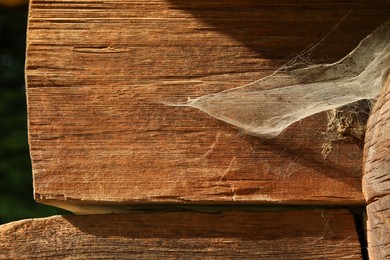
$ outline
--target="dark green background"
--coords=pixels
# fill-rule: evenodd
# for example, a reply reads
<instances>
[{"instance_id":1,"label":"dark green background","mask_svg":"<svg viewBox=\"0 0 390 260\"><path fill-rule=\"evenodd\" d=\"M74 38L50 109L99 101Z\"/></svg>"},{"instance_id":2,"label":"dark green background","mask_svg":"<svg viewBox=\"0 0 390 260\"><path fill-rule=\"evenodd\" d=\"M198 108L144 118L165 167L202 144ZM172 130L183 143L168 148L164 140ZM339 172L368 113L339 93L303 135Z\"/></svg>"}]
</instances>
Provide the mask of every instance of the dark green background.
<instances>
[{"instance_id":1,"label":"dark green background","mask_svg":"<svg viewBox=\"0 0 390 260\"><path fill-rule=\"evenodd\" d=\"M65 211L36 203L33 199L32 178L32 173L28 147L27 130L27 118L25 92L24 67L25 54L26 32L28 8L27 6L8 8L0 6L0 86L1 90L0 99L0 224L16 220L35 217L41 217L64 213Z\"/></svg>"}]
</instances>

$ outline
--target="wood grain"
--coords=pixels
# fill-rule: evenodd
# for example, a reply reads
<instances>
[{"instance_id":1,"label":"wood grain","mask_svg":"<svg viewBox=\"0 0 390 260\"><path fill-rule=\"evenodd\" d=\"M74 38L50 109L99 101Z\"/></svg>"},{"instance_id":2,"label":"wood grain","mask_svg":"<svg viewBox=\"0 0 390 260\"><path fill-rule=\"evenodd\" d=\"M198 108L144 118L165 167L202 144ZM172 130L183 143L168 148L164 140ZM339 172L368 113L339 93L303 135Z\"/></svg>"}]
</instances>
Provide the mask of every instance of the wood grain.
<instances>
[{"instance_id":1,"label":"wood grain","mask_svg":"<svg viewBox=\"0 0 390 260\"><path fill-rule=\"evenodd\" d=\"M390 257L390 217L390 196L388 195L370 203L367 207L367 236L369 259L389 259Z\"/></svg>"},{"instance_id":2,"label":"wood grain","mask_svg":"<svg viewBox=\"0 0 390 260\"><path fill-rule=\"evenodd\" d=\"M366 141L364 152L364 165L363 188L364 195L368 203L367 210L367 234L368 248L370 259L386 259L390 258L390 169L390 77L389 75L387 81L382 90L381 95L375 105L369 119L367 127Z\"/></svg>"},{"instance_id":3,"label":"wood grain","mask_svg":"<svg viewBox=\"0 0 390 260\"><path fill-rule=\"evenodd\" d=\"M26 220L7 224L0 226L0 258L5 259L16 258L37 259L50 258L91 259L132 259L195 258L231 259L235 258L268 259L361 259L359 242L357 236L352 215L344 210L319 211L261 212L241 212L233 211L210 214L190 212L142 213L111 215L59 216L41 219Z\"/></svg>"},{"instance_id":4,"label":"wood grain","mask_svg":"<svg viewBox=\"0 0 390 260\"><path fill-rule=\"evenodd\" d=\"M26 72L30 145L33 167L35 198L41 202L69 208L69 205L127 205L137 203L265 203L314 204L363 204L364 200L361 190L361 164L362 152L355 144L338 144L327 160L322 159L321 151L326 123L325 114L314 116L292 126L279 137L272 140L263 140L240 133L237 129L193 109L167 106L161 102L181 102L194 97L243 85L267 75L295 56L299 62L333 62L347 54L367 35L389 17L390 3L382 1L278 1L264 0L189 1L167 0L145 1L90 1L32 0L30 5ZM321 43L306 52L301 52L316 41Z\"/></svg>"},{"instance_id":5,"label":"wood grain","mask_svg":"<svg viewBox=\"0 0 390 260\"><path fill-rule=\"evenodd\" d=\"M389 77L381 92L381 95L374 106L367 125L364 155L364 165L363 190L366 200L370 202L387 195L390 195L390 77Z\"/></svg>"}]
</instances>

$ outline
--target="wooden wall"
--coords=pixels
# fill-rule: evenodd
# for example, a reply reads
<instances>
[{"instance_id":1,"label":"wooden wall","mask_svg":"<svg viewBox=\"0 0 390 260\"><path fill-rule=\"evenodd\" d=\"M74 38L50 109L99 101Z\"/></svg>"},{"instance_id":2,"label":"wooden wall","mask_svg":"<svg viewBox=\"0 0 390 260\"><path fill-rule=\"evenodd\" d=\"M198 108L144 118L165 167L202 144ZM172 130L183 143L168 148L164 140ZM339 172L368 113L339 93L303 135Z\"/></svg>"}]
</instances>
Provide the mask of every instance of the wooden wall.
<instances>
[{"instance_id":1,"label":"wooden wall","mask_svg":"<svg viewBox=\"0 0 390 260\"><path fill-rule=\"evenodd\" d=\"M365 256L364 233L356 223L350 208L364 207L368 201L368 243L370 256L374 259L388 258L388 196L387 181L389 152L388 115L388 90L384 90L371 118L365 151L364 195L362 191L362 148L353 143L343 142L334 144L334 150L326 160L321 154L321 146L326 140L326 113L317 114L293 125L276 138L267 139L250 136L231 126L192 108L166 106L166 102L178 102L244 85L269 75L288 62L300 65L335 62L350 52L367 35L389 18L390 1L355 1L220 0L92 1L32 0L30 4L26 68L29 138L34 180L34 197L39 202L67 209L79 214L95 214L88 216L62 216L11 223L0 227L0 258L35 257L116 258L215 257L219 258L250 257L264 259L336 259L343 258L360 259ZM126 213L105 215L101 213Z\"/></svg>"}]
</instances>

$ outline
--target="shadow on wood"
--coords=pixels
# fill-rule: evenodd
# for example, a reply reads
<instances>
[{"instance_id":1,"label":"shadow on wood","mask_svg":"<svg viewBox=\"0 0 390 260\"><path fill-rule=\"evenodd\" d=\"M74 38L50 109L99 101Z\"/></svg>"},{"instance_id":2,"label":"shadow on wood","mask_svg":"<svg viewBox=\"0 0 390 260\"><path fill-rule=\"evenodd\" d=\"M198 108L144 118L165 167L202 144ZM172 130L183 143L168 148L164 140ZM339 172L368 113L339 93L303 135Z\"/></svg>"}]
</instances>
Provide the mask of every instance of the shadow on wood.
<instances>
[{"instance_id":1,"label":"shadow on wood","mask_svg":"<svg viewBox=\"0 0 390 260\"><path fill-rule=\"evenodd\" d=\"M289 60L301 54L305 54L301 58L308 62L313 60L319 63L336 61L341 58L357 45L361 40L384 22L389 19L390 4L380 0L372 1L367 0L351 2L339 1L327 1L315 2L307 0L293 3L287 0L277 1L267 0L263 1L249 0L208 1L204 0L196 1L168 0L175 8L185 11L208 24L210 28L202 28L205 32L215 30L228 35L257 53L259 57L274 60ZM300 53L303 51L302 46L314 48L308 53ZM311 46L321 42L318 46Z\"/></svg>"}]
</instances>

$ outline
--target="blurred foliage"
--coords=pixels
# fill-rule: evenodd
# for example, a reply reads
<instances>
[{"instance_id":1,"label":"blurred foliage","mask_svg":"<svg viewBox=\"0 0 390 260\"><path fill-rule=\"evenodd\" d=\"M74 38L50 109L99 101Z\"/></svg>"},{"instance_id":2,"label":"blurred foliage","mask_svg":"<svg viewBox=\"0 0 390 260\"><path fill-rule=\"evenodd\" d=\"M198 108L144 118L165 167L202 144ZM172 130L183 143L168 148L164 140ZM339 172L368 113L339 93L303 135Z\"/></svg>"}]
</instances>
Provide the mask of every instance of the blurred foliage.
<instances>
[{"instance_id":1,"label":"blurred foliage","mask_svg":"<svg viewBox=\"0 0 390 260\"><path fill-rule=\"evenodd\" d=\"M0 0L0 6L12 7L16 7L26 5L28 4L28 0Z\"/></svg>"},{"instance_id":2,"label":"blurred foliage","mask_svg":"<svg viewBox=\"0 0 390 260\"><path fill-rule=\"evenodd\" d=\"M32 173L28 147L27 132L27 120L24 79L25 39L27 20L27 5L11 8L0 7L0 86L1 90L0 99L0 224L15 220L36 217L41 217L64 213L65 211L36 203L33 199L32 178Z\"/></svg>"}]
</instances>

